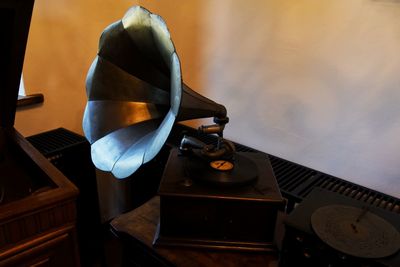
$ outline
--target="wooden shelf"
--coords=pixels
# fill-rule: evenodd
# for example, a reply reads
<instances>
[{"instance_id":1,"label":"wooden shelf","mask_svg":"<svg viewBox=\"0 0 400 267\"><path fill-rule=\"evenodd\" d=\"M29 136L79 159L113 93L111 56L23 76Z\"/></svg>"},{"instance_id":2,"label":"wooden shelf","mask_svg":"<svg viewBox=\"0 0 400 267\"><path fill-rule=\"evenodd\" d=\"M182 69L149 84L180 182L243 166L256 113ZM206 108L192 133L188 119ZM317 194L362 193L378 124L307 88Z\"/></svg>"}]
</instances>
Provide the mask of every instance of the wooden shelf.
<instances>
[{"instance_id":1,"label":"wooden shelf","mask_svg":"<svg viewBox=\"0 0 400 267\"><path fill-rule=\"evenodd\" d=\"M17 106L17 108L31 106L39 104L44 102L44 98L43 94L30 94L32 95L21 96L23 95L18 95Z\"/></svg>"}]
</instances>

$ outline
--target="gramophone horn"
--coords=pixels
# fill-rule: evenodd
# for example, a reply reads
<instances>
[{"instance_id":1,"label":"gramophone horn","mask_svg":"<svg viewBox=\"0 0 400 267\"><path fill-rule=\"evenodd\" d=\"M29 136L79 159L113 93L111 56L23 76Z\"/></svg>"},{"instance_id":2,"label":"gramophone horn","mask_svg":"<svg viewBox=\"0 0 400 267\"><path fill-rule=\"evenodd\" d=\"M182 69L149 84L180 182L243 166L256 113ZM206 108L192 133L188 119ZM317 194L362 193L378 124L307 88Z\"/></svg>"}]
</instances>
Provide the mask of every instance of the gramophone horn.
<instances>
[{"instance_id":1,"label":"gramophone horn","mask_svg":"<svg viewBox=\"0 0 400 267\"><path fill-rule=\"evenodd\" d=\"M141 7L137 6L129 9L123 18L107 27L103 32L100 38L98 54L88 72L86 86L88 100L84 114L83 123L83 129L86 137L91 144L92 159L96 167L104 171L112 172L116 178L125 178L132 174L144 163L148 162L160 151L176 121L207 117L226 118L226 112L225 107L212 101L205 97L198 94L182 83L180 62L166 25L162 18Z\"/></svg>"}]
</instances>

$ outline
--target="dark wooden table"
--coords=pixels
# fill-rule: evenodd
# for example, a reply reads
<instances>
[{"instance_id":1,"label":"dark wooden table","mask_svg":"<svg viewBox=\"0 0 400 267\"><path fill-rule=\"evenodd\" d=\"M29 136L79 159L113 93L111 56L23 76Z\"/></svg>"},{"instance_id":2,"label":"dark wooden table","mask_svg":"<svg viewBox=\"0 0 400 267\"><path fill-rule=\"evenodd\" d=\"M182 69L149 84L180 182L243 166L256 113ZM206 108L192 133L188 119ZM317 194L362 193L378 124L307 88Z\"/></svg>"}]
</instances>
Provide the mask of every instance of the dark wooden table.
<instances>
[{"instance_id":1,"label":"dark wooden table","mask_svg":"<svg viewBox=\"0 0 400 267\"><path fill-rule=\"evenodd\" d=\"M254 266L266 266L274 267L278 266L278 259L277 255L265 253L255 252L217 251L194 249L179 248L175 247L167 248L153 247L152 243L158 222L159 216L159 197L155 197L140 207L130 212L123 214L111 221L111 226L114 233L122 240L124 253L123 259L124 266L166 266L189 267L198 267L202 266L206 267L215 266L233 267Z\"/></svg>"}]
</instances>

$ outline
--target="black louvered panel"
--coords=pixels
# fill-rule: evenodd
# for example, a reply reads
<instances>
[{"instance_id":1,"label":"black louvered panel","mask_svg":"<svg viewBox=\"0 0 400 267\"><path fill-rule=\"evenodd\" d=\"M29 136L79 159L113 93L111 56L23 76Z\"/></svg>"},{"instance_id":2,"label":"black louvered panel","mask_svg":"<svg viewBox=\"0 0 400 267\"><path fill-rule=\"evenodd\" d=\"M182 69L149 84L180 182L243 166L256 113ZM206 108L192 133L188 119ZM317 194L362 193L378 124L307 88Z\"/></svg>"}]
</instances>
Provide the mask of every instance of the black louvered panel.
<instances>
[{"instance_id":1,"label":"black louvered panel","mask_svg":"<svg viewBox=\"0 0 400 267\"><path fill-rule=\"evenodd\" d=\"M304 198L311 192L314 187L320 187L336 193L341 194L366 203L367 205L372 206L378 207L396 213L400 213L400 200L396 198L387 195L344 180L333 176L322 173L318 173L315 177L315 181L303 190L299 195Z\"/></svg>"},{"instance_id":2,"label":"black louvered panel","mask_svg":"<svg viewBox=\"0 0 400 267\"><path fill-rule=\"evenodd\" d=\"M243 152L260 152L256 150L240 144L235 143L236 151Z\"/></svg>"},{"instance_id":3,"label":"black louvered panel","mask_svg":"<svg viewBox=\"0 0 400 267\"><path fill-rule=\"evenodd\" d=\"M321 174L319 172L315 171L313 176L312 179L309 180L307 184L302 187L298 192L299 197L302 199L306 197L312 190L315 187L319 186L323 181L321 178Z\"/></svg>"},{"instance_id":4,"label":"black louvered panel","mask_svg":"<svg viewBox=\"0 0 400 267\"><path fill-rule=\"evenodd\" d=\"M309 188L313 188L312 184L316 182L315 177L318 173L316 171L305 167L282 159L271 155L269 155L270 160L276 177L282 193L286 198L290 201L300 202L304 197L304 192L310 193L308 191Z\"/></svg>"},{"instance_id":5,"label":"black louvered panel","mask_svg":"<svg viewBox=\"0 0 400 267\"><path fill-rule=\"evenodd\" d=\"M67 130L63 128L59 128L54 130L53 130L28 137L27 136L27 140L37 149L44 155L47 157L58 152L68 148L74 146L87 142L84 137Z\"/></svg>"}]
</instances>

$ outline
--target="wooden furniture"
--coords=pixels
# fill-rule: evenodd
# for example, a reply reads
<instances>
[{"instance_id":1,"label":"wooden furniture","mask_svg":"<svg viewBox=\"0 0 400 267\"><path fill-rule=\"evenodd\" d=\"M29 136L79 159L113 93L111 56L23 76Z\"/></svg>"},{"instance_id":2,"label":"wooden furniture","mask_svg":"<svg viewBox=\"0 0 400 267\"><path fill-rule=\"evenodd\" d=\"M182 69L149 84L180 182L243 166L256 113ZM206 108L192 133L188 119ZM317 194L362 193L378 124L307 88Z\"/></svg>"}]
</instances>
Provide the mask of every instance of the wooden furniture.
<instances>
[{"instance_id":1,"label":"wooden furniture","mask_svg":"<svg viewBox=\"0 0 400 267\"><path fill-rule=\"evenodd\" d=\"M18 90L33 4L33 0L2 0L0 4L0 35L5 38L0 45L4 57L0 62L1 71L0 96L0 266L79 266L79 257L76 244L75 223L75 201L78 191L74 185L24 138L14 127L15 112L17 104Z\"/></svg>"},{"instance_id":2,"label":"wooden furniture","mask_svg":"<svg viewBox=\"0 0 400 267\"><path fill-rule=\"evenodd\" d=\"M209 167L209 163L194 156L182 156L177 148L172 149L161 180L158 192L160 199L160 221L155 241L155 245L165 245L204 248L255 251L277 251L275 236L275 228L278 212L284 210L285 203L281 195L268 158L264 153L240 152L234 153L236 169L229 173L218 171ZM239 178L253 175L257 180L234 186L222 185L210 180L217 178L225 182L232 181L231 177ZM201 179L210 179L208 182Z\"/></svg>"},{"instance_id":3,"label":"wooden furniture","mask_svg":"<svg viewBox=\"0 0 400 267\"><path fill-rule=\"evenodd\" d=\"M0 136L2 149L0 167L2 202L0 206L0 266L79 266L79 261L76 244L75 223L75 199L78 192L74 185L58 170L36 150L14 129L2 129Z\"/></svg>"},{"instance_id":4,"label":"wooden furniture","mask_svg":"<svg viewBox=\"0 0 400 267\"><path fill-rule=\"evenodd\" d=\"M160 205L158 195L137 209L121 215L111 221L111 227L113 232L121 239L123 246L123 266L176 266L180 267L221 266L227 267L260 266L277 266L278 259L276 255L263 252L242 252L205 250L197 249L153 247L152 245L154 236L159 218L159 211Z\"/></svg>"}]
</instances>

